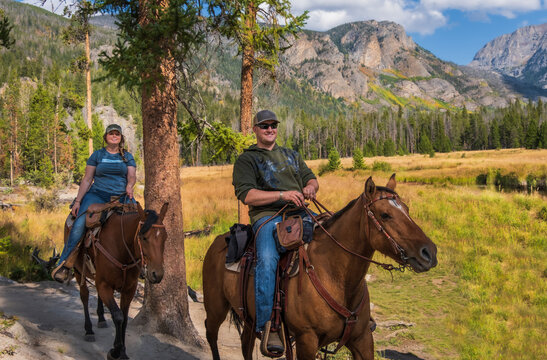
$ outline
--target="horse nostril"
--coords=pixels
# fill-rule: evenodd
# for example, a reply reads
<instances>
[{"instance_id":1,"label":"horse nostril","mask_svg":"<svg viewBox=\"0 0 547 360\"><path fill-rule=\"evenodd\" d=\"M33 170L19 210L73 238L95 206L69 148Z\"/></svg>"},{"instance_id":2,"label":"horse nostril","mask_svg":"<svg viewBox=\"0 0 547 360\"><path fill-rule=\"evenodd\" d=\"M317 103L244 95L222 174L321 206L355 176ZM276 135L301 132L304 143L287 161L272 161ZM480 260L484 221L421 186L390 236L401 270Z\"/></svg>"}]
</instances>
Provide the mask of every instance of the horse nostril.
<instances>
[{"instance_id":1,"label":"horse nostril","mask_svg":"<svg viewBox=\"0 0 547 360\"><path fill-rule=\"evenodd\" d=\"M430 253L427 247L423 247L420 253L423 259L424 259L429 263L431 262L432 258Z\"/></svg>"}]
</instances>

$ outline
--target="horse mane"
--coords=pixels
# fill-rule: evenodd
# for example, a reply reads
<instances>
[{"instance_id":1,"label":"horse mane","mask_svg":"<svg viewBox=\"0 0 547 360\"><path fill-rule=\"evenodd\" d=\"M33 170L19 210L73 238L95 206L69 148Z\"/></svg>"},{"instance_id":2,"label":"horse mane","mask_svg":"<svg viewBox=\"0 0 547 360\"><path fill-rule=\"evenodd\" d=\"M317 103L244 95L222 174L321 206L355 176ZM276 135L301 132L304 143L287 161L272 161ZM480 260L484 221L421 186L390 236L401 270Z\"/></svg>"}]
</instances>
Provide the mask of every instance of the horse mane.
<instances>
[{"instance_id":1,"label":"horse mane","mask_svg":"<svg viewBox=\"0 0 547 360\"><path fill-rule=\"evenodd\" d=\"M333 216L328 219L323 223L323 227L327 228L339 219L348 209L352 208L355 203L362 195L361 195L355 199L351 200L344 208L336 212ZM377 191L383 191L387 192L391 194L397 195L397 193L393 190L389 188L382 186L378 186L376 187Z\"/></svg>"},{"instance_id":2,"label":"horse mane","mask_svg":"<svg viewBox=\"0 0 547 360\"><path fill-rule=\"evenodd\" d=\"M355 199L351 200L344 208L336 212L333 216L326 220L325 221L322 225L323 225L323 227L327 228L339 219L347 210L351 208L360 197L360 196Z\"/></svg>"},{"instance_id":3,"label":"horse mane","mask_svg":"<svg viewBox=\"0 0 547 360\"><path fill-rule=\"evenodd\" d=\"M155 224L159 217L157 213L153 210L144 210L147 215L145 222L142 226L140 230L140 234L144 234L145 233Z\"/></svg>"}]
</instances>

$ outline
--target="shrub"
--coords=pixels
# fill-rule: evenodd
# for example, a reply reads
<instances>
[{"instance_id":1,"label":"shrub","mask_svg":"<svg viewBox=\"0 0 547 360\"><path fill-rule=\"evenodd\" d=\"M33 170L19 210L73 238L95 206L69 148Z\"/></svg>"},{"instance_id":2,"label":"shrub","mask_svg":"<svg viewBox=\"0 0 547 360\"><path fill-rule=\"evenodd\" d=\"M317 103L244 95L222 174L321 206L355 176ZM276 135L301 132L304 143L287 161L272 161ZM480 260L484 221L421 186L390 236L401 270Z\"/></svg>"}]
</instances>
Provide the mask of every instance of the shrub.
<instances>
[{"instance_id":1,"label":"shrub","mask_svg":"<svg viewBox=\"0 0 547 360\"><path fill-rule=\"evenodd\" d=\"M540 208L542 209L538 212L538 218L542 220L547 221L547 207L543 206L545 207Z\"/></svg>"},{"instance_id":2,"label":"shrub","mask_svg":"<svg viewBox=\"0 0 547 360\"><path fill-rule=\"evenodd\" d=\"M373 171L381 171L388 172L392 171L392 168L390 164L386 162L382 161L374 161L373 165L372 167Z\"/></svg>"},{"instance_id":3,"label":"shrub","mask_svg":"<svg viewBox=\"0 0 547 360\"><path fill-rule=\"evenodd\" d=\"M33 204L36 210L36 211L40 211L44 210L50 212L56 210L59 206L59 200L58 195L56 190L50 190L38 195L34 199Z\"/></svg>"}]
</instances>

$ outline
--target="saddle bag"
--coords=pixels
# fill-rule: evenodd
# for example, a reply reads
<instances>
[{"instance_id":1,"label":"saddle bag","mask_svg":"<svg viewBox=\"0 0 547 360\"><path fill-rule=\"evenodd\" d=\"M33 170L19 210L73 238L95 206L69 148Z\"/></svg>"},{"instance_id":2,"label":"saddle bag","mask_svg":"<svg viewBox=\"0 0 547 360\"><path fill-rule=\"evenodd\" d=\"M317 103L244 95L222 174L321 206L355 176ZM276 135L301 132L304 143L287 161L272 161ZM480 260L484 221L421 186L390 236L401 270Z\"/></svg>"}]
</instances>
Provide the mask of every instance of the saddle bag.
<instances>
[{"instance_id":1,"label":"saddle bag","mask_svg":"<svg viewBox=\"0 0 547 360\"><path fill-rule=\"evenodd\" d=\"M314 227L313 221L307 213L303 211L283 218L284 220L276 224L276 227L273 231L273 236L279 253L282 254L288 251L297 249L297 248L306 243L310 243L312 239Z\"/></svg>"},{"instance_id":2,"label":"saddle bag","mask_svg":"<svg viewBox=\"0 0 547 360\"><path fill-rule=\"evenodd\" d=\"M253 237L253 231L251 225L238 224L234 224L230 229L230 235L226 237L226 241L228 246L228 250L226 256L226 264L234 263L240 260L244 253L249 242Z\"/></svg>"},{"instance_id":3,"label":"saddle bag","mask_svg":"<svg viewBox=\"0 0 547 360\"><path fill-rule=\"evenodd\" d=\"M278 239L279 246L287 251L295 249L299 247L304 244L303 239L303 223L301 215L291 215L280 222L276 224L277 235Z\"/></svg>"}]
</instances>

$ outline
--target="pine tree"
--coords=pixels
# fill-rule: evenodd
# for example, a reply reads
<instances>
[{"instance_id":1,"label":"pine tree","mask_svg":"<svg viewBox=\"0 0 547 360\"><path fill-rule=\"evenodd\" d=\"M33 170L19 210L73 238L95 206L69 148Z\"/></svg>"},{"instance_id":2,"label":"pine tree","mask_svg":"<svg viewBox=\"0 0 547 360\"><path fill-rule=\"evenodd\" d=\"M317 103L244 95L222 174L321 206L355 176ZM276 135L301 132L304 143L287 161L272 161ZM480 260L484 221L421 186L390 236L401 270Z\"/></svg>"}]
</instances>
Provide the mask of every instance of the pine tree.
<instances>
[{"instance_id":1,"label":"pine tree","mask_svg":"<svg viewBox=\"0 0 547 360\"><path fill-rule=\"evenodd\" d=\"M365 168L365 165L363 159L363 155L361 149L358 147L357 146L354 150L353 155L353 168L354 170L363 169Z\"/></svg>"},{"instance_id":2,"label":"pine tree","mask_svg":"<svg viewBox=\"0 0 547 360\"><path fill-rule=\"evenodd\" d=\"M8 49L12 47L15 43L15 41L10 34L13 27L10 22L7 16L5 16L4 10L0 8L0 47L4 47Z\"/></svg>"},{"instance_id":3,"label":"pine tree","mask_svg":"<svg viewBox=\"0 0 547 360\"><path fill-rule=\"evenodd\" d=\"M430 154L434 151L429 138L426 134L422 134L424 135L420 136L420 140L417 147L418 152L424 154Z\"/></svg>"},{"instance_id":4,"label":"pine tree","mask_svg":"<svg viewBox=\"0 0 547 360\"><path fill-rule=\"evenodd\" d=\"M383 148L383 155L386 156L394 156L396 152L396 148L395 144L392 139L388 138L384 143Z\"/></svg>"},{"instance_id":5,"label":"pine tree","mask_svg":"<svg viewBox=\"0 0 547 360\"><path fill-rule=\"evenodd\" d=\"M328 160L328 171L333 171L337 170L341 168L341 163L340 156L338 150L334 147L329 151Z\"/></svg>"}]
</instances>

